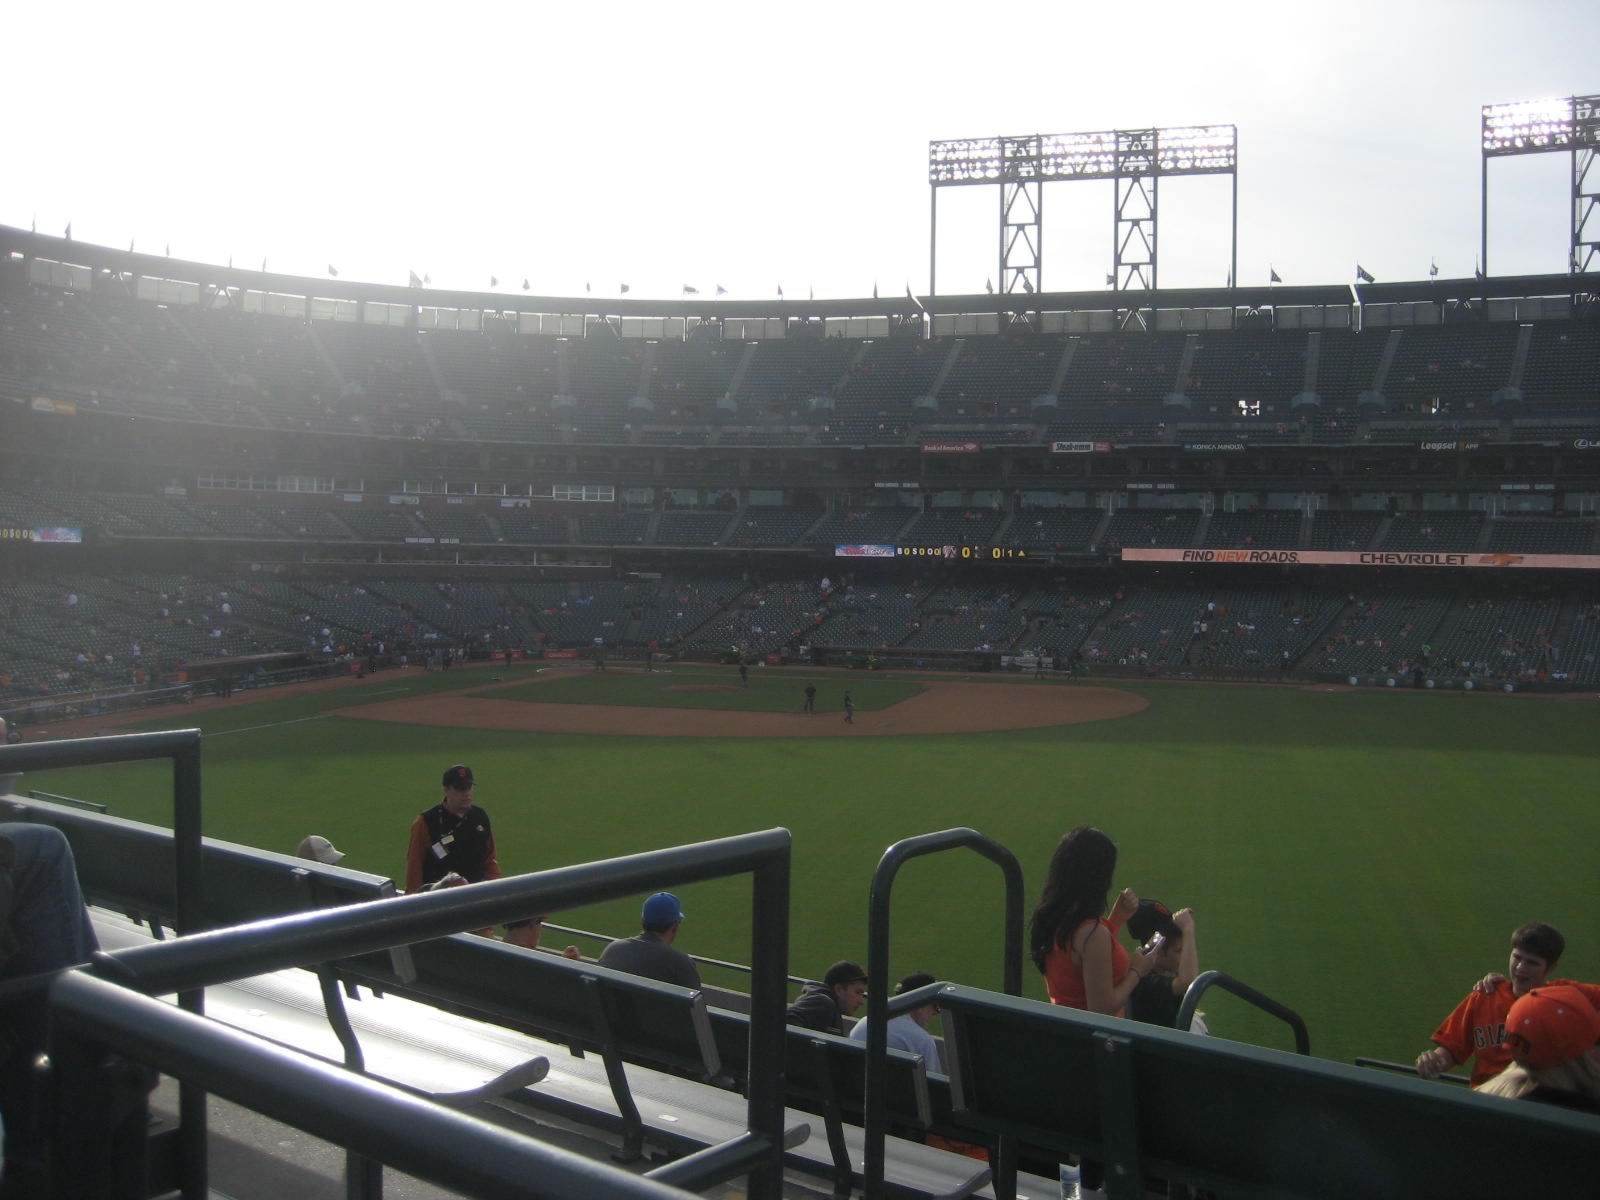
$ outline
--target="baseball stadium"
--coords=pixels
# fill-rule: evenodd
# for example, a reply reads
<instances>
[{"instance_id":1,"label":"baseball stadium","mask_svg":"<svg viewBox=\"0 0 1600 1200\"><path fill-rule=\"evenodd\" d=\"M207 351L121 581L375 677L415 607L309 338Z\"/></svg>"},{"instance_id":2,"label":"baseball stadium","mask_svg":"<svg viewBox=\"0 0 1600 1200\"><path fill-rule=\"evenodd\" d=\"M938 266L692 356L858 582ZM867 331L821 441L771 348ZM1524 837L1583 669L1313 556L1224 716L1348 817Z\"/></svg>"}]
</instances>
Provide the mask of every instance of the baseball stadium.
<instances>
[{"instance_id":1,"label":"baseball stadium","mask_svg":"<svg viewBox=\"0 0 1600 1200\"><path fill-rule=\"evenodd\" d=\"M0 970L7 1002L49 1014L46 1057L25 1074L39 1112L37 1176L7 1148L10 1196L789 1197L1600 1195L1600 1115L1473 1091L1464 1066L1435 1080L1417 1057L1529 920L1567 932L1555 977L1600 981L1595 921L1600 804L1600 96L1481 108L1482 243L1471 275L1308 284L1238 282L1239 130L1222 124L931 141L928 287L840 298L555 294L274 273L0 225L0 799L10 824L64 834L100 951L26 976ZM1062 1001L1029 957L1029 922L1065 833L1087 825L1115 842L1113 885L1174 914L1193 965L1169 1027ZM1571 160L1567 271L1508 275L1489 270L1491 164L1537 155ZM1098 180L1117 195L1105 289L1053 291L1043 270L1044 191ZM1161 287L1156 222L1182 206L1187 175L1233 187L1226 287ZM439 774L493 820L491 873L460 888L406 886ZM939 291L940 211L974 188L999 196L999 254L984 292ZM599 962L665 891L700 987L664 983ZM800 989L832 987L833 963L867 986L861 1036L785 1023ZM900 1049L890 1030L916 1010L941 1058Z\"/></svg>"}]
</instances>

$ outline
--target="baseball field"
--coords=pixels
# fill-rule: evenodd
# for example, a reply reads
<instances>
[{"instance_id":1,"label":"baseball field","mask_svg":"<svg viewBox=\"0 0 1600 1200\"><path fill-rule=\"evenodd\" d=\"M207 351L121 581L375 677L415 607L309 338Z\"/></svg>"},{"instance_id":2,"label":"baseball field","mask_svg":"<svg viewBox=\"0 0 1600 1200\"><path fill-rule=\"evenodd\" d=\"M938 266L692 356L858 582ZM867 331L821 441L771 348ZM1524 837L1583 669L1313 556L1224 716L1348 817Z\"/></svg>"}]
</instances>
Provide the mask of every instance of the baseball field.
<instances>
[{"instance_id":1,"label":"baseball field","mask_svg":"<svg viewBox=\"0 0 1600 1200\"><path fill-rule=\"evenodd\" d=\"M399 876L410 818L438 799L441 768L458 760L471 764L508 874L781 825L795 834L791 971L816 976L837 957L864 957L868 882L882 850L903 836L968 825L1006 844L1022 859L1031 906L1051 850L1064 830L1087 821L1108 830L1122 847L1116 884L1196 911L1201 967L1219 967L1296 1009L1308 1020L1314 1054L1345 1061L1363 1054L1411 1061L1440 1019L1481 974L1505 966L1509 930L1526 919L1548 920L1569 936L1562 974L1599 980L1600 742L1596 699L1271 687L906 677L756 668L746 689L731 669L679 665L648 676L634 670L561 672L520 665L444 673L403 672L189 707L117 728L202 727L207 834L287 852L307 832L328 835L357 868ZM997 870L960 852L910 863L896 888L892 969L996 987L1001 977L1001 886ZM107 803L116 816L170 822L170 771L130 765L29 776L22 785ZM685 950L740 962L749 961L748 886L741 881L683 887ZM1292 1045L1286 1028L1215 991L1203 1006L1213 1033L1282 1048ZM557 915L551 920L620 935L637 930L636 900ZM807 679L818 687L815 716L799 712ZM740 987L736 973L706 971L708 981ZM112 721L90 721L65 732L111 731ZM1031 965L1024 973L1028 995L1044 995ZM846 687L856 704L855 724L842 720Z\"/></svg>"}]
</instances>

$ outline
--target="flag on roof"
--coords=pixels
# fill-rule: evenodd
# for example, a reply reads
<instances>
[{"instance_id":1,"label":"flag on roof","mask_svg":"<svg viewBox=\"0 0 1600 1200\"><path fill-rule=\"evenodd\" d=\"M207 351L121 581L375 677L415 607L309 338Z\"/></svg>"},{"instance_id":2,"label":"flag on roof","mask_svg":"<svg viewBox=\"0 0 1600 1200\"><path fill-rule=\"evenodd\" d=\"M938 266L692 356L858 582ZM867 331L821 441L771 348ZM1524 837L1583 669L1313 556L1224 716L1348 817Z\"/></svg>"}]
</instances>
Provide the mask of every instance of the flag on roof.
<instances>
[{"instance_id":1,"label":"flag on roof","mask_svg":"<svg viewBox=\"0 0 1600 1200\"><path fill-rule=\"evenodd\" d=\"M134 239L130 238L130 243L128 249L130 253L134 252L135 244Z\"/></svg>"},{"instance_id":2,"label":"flag on roof","mask_svg":"<svg viewBox=\"0 0 1600 1200\"><path fill-rule=\"evenodd\" d=\"M498 277L491 274L489 287L493 288L497 287L499 283Z\"/></svg>"},{"instance_id":3,"label":"flag on roof","mask_svg":"<svg viewBox=\"0 0 1600 1200\"><path fill-rule=\"evenodd\" d=\"M991 279L986 278L985 285L986 294L987 293L991 295L994 294L994 287Z\"/></svg>"},{"instance_id":4,"label":"flag on roof","mask_svg":"<svg viewBox=\"0 0 1600 1200\"><path fill-rule=\"evenodd\" d=\"M814 285L808 285L808 300L814 301L815 297L814 292Z\"/></svg>"},{"instance_id":5,"label":"flag on roof","mask_svg":"<svg viewBox=\"0 0 1600 1200\"><path fill-rule=\"evenodd\" d=\"M522 283L522 290L526 292L526 291L530 290L530 284L529 279L525 277Z\"/></svg>"},{"instance_id":6,"label":"flag on roof","mask_svg":"<svg viewBox=\"0 0 1600 1200\"><path fill-rule=\"evenodd\" d=\"M925 313L926 311L924 307L914 294L908 280L905 286L906 296L915 306L919 311Z\"/></svg>"},{"instance_id":7,"label":"flag on roof","mask_svg":"<svg viewBox=\"0 0 1600 1200\"><path fill-rule=\"evenodd\" d=\"M419 288L423 286L423 281L413 270L408 272L408 286L414 288ZM265 260L263 263L263 271L265 268Z\"/></svg>"},{"instance_id":8,"label":"flag on roof","mask_svg":"<svg viewBox=\"0 0 1600 1200\"><path fill-rule=\"evenodd\" d=\"M1485 279L1485 274L1477 260L1475 258L1474 273L1474 279L1481 281Z\"/></svg>"},{"instance_id":9,"label":"flag on roof","mask_svg":"<svg viewBox=\"0 0 1600 1200\"><path fill-rule=\"evenodd\" d=\"M260 271L264 274L267 270L267 258L264 257L261 264Z\"/></svg>"},{"instance_id":10,"label":"flag on roof","mask_svg":"<svg viewBox=\"0 0 1600 1200\"><path fill-rule=\"evenodd\" d=\"M1269 266L1269 281L1273 284L1278 284L1283 282L1281 276L1277 273L1275 269Z\"/></svg>"},{"instance_id":11,"label":"flag on roof","mask_svg":"<svg viewBox=\"0 0 1600 1200\"><path fill-rule=\"evenodd\" d=\"M1434 278L1438 276L1439 272L1436 261L1430 260L1429 277Z\"/></svg>"},{"instance_id":12,"label":"flag on roof","mask_svg":"<svg viewBox=\"0 0 1600 1200\"><path fill-rule=\"evenodd\" d=\"M716 296L720 297L728 294L728 290L722 284L717 284L715 290Z\"/></svg>"},{"instance_id":13,"label":"flag on roof","mask_svg":"<svg viewBox=\"0 0 1600 1200\"><path fill-rule=\"evenodd\" d=\"M64 236L66 240L72 240L72 225L70 221L66 224Z\"/></svg>"},{"instance_id":14,"label":"flag on roof","mask_svg":"<svg viewBox=\"0 0 1600 1200\"><path fill-rule=\"evenodd\" d=\"M339 277L339 272L336 267L331 264L328 264L327 271L330 277L337 278Z\"/></svg>"},{"instance_id":15,"label":"flag on roof","mask_svg":"<svg viewBox=\"0 0 1600 1200\"><path fill-rule=\"evenodd\" d=\"M620 283L620 294L628 294L630 290L630 285L626 283Z\"/></svg>"},{"instance_id":16,"label":"flag on roof","mask_svg":"<svg viewBox=\"0 0 1600 1200\"><path fill-rule=\"evenodd\" d=\"M1032 294L1035 290L1031 281L1025 277L1022 282L1025 293Z\"/></svg>"},{"instance_id":17,"label":"flag on roof","mask_svg":"<svg viewBox=\"0 0 1600 1200\"><path fill-rule=\"evenodd\" d=\"M228 261L228 269L233 270L233 258L230 254Z\"/></svg>"},{"instance_id":18,"label":"flag on roof","mask_svg":"<svg viewBox=\"0 0 1600 1200\"><path fill-rule=\"evenodd\" d=\"M1375 283L1375 278L1359 264L1357 264L1356 271L1357 277L1361 282L1370 283Z\"/></svg>"},{"instance_id":19,"label":"flag on roof","mask_svg":"<svg viewBox=\"0 0 1600 1200\"><path fill-rule=\"evenodd\" d=\"M1116 280L1115 273L1108 273L1105 277L1105 282L1107 286L1115 286Z\"/></svg>"},{"instance_id":20,"label":"flag on roof","mask_svg":"<svg viewBox=\"0 0 1600 1200\"><path fill-rule=\"evenodd\" d=\"M876 280L873 285L872 294L872 298L876 300L879 299L879 289Z\"/></svg>"},{"instance_id":21,"label":"flag on roof","mask_svg":"<svg viewBox=\"0 0 1600 1200\"><path fill-rule=\"evenodd\" d=\"M589 294L592 290L592 286L590 282L585 282L585 292Z\"/></svg>"},{"instance_id":22,"label":"flag on roof","mask_svg":"<svg viewBox=\"0 0 1600 1200\"><path fill-rule=\"evenodd\" d=\"M696 287L686 284L682 285L682 295L698 295L698 290Z\"/></svg>"},{"instance_id":23,"label":"flag on roof","mask_svg":"<svg viewBox=\"0 0 1600 1200\"><path fill-rule=\"evenodd\" d=\"M783 289L780 283L777 287L777 295L780 299L784 298L784 294Z\"/></svg>"}]
</instances>

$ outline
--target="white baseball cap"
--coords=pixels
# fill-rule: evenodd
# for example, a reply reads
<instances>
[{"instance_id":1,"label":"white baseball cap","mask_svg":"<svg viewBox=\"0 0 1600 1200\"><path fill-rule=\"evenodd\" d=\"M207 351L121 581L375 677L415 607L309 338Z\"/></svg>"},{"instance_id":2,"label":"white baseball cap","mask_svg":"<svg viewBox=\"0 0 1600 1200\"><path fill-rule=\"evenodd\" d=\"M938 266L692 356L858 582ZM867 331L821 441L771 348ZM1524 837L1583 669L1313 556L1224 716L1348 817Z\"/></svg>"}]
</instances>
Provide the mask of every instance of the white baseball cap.
<instances>
[{"instance_id":1,"label":"white baseball cap","mask_svg":"<svg viewBox=\"0 0 1600 1200\"><path fill-rule=\"evenodd\" d=\"M328 865L338 864L346 855L340 851L327 839L319 835L309 835L301 841L296 850L296 856Z\"/></svg>"}]
</instances>

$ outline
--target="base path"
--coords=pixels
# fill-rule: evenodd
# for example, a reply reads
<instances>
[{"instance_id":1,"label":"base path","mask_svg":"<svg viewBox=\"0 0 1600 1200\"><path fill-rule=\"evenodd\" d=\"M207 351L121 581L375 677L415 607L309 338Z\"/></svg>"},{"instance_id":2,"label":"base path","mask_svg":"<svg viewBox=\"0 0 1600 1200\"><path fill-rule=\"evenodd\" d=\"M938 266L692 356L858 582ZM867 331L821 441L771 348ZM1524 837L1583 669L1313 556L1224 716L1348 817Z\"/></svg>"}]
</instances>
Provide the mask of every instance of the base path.
<instances>
[{"instance_id":1,"label":"base path","mask_svg":"<svg viewBox=\"0 0 1600 1200\"><path fill-rule=\"evenodd\" d=\"M1071 725L1134 715L1149 706L1144 697L1116 689L1080 686L934 682L918 695L879 711L856 711L854 724L846 724L840 711L806 714L554 703L534 703L496 699L491 690L394 700L337 710L334 715L354 719L445 727L552 733L679 737L856 737L997 731Z\"/></svg>"}]
</instances>

